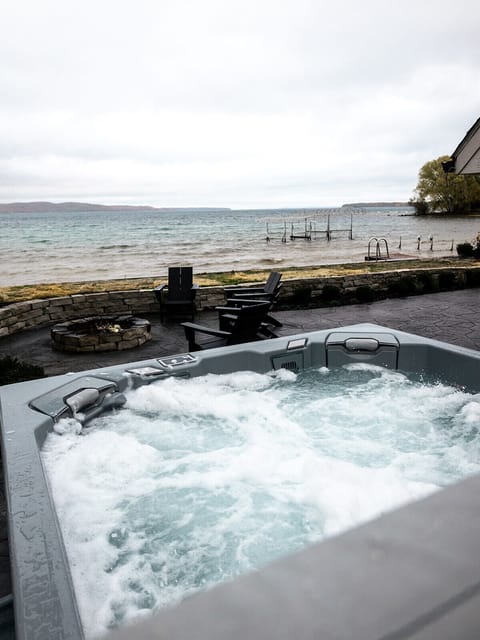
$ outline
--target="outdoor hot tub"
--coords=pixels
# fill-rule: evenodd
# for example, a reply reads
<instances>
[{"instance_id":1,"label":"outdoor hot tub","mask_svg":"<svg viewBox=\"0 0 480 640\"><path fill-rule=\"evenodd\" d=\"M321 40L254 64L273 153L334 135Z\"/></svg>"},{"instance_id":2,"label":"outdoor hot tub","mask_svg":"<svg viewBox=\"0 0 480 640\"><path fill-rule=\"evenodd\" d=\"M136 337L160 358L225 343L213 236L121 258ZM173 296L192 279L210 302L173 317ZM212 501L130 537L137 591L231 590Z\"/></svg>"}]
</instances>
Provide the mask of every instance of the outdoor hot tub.
<instances>
[{"instance_id":1,"label":"outdoor hot tub","mask_svg":"<svg viewBox=\"0 0 480 640\"><path fill-rule=\"evenodd\" d=\"M465 479L367 522L270 562L261 568L194 595L139 622L134 631L123 626L112 632L112 637L206 638L356 638L461 638L480 626L477 612L480 601L480 476L468 474ZM111 413L122 417L127 395L166 383L193 380L204 376L252 372L261 375L277 372L280 378L313 370L320 371L316 384L322 386L322 377L340 369L391 372L388 389L395 394L396 375L407 374L417 381L428 380L433 394L437 380L460 394L469 394L469 412L463 424L469 426L464 438L476 441L480 425L480 353L374 325L363 324L190 354L184 354L6 386L0 389L0 408L14 602L16 637L31 640L85 637L68 560L68 527L60 523L42 453L50 438L76 419L79 432ZM468 452L467 468L476 469L480 456L474 449ZM113 546L122 547L122 530L113 532ZM228 447L233 450L238 444L230 428ZM290 469L293 476L299 467L289 460ZM442 392L431 406L442 405ZM223 400L214 394L211 402L220 404ZM375 397L375 386L370 385L371 397ZM409 387L409 378L398 382ZM269 460L258 462L268 468Z\"/></svg>"}]
</instances>

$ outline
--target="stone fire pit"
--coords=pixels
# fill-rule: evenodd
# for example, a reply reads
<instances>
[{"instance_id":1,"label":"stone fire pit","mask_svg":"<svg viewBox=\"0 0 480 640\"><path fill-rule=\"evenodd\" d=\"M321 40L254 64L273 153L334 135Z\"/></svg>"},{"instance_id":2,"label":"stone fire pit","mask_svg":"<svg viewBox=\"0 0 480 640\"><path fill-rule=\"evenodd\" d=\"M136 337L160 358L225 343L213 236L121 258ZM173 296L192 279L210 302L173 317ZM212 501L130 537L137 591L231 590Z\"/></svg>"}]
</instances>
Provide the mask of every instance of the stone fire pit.
<instances>
[{"instance_id":1,"label":"stone fire pit","mask_svg":"<svg viewBox=\"0 0 480 640\"><path fill-rule=\"evenodd\" d=\"M54 349L69 352L84 352L122 350L134 348L143 344L151 338L151 326L149 321L129 315L119 316L97 316L63 322L54 326L50 331Z\"/></svg>"}]
</instances>

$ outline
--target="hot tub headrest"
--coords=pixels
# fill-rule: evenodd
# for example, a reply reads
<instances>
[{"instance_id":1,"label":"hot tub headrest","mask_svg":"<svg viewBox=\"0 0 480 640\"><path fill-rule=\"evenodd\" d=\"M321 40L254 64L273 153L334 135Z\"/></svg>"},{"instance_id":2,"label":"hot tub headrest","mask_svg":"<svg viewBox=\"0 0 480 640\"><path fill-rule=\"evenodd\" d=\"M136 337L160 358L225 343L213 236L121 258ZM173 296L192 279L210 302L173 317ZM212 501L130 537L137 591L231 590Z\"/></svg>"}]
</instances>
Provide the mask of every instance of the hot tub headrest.
<instances>
[{"instance_id":1,"label":"hot tub headrest","mask_svg":"<svg viewBox=\"0 0 480 640\"><path fill-rule=\"evenodd\" d=\"M81 376L64 385L56 388L34 399L29 403L30 407L47 415L57 421L62 418L72 416L80 412L90 413L93 408L102 407L106 409L111 408L113 404L120 405L125 401L123 394L119 393L118 385L111 380L93 376ZM116 403L107 400L113 395L116 399ZM97 415L102 411L96 411Z\"/></svg>"},{"instance_id":2,"label":"hot tub headrest","mask_svg":"<svg viewBox=\"0 0 480 640\"><path fill-rule=\"evenodd\" d=\"M100 394L99 390L96 388L87 388L89 389L84 389L65 399L65 402L74 414L94 404L99 400Z\"/></svg>"},{"instance_id":3,"label":"hot tub headrest","mask_svg":"<svg viewBox=\"0 0 480 640\"><path fill-rule=\"evenodd\" d=\"M397 369L399 345L398 339L392 334L385 332L354 332L336 331L329 334L325 343L326 353L326 362L328 367L337 367L354 362L365 362L393 369Z\"/></svg>"}]
</instances>

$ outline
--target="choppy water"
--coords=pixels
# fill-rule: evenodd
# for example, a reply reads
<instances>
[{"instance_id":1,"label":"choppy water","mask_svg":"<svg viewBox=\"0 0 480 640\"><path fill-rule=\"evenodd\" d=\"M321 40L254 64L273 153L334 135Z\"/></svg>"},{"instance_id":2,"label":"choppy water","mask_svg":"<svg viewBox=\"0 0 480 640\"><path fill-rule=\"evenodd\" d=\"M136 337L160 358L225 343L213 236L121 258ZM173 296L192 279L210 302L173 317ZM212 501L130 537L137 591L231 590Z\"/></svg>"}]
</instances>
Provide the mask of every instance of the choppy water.
<instances>
[{"instance_id":1,"label":"choppy water","mask_svg":"<svg viewBox=\"0 0 480 640\"><path fill-rule=\"evenodd\" d=\"M480 397L437 383L410 379L401 373L356 363L335 372L324 368L296 374L284 370L268 375L245 372L188 379L173 378L130 392L125 410L99 419L81 435L50 433L42 450L65 542L87 638L178 600L348 528L480 470Z\"/></svg>"},{"instance_id":2,"label":"choppy water","mask_svg":"<svg viewBox=\"0 0 480 640\"><path fill-rule=\"evenodd\" d=\"M316 229L327 229L327 214L325 209L316 214L313 210L202 212L92 212L31 214L23 213L0 213L0 286L8 285L165 275L169 265L192 264L196 273L261 268L266 269L364 260L370 236L387 237L391 251L396 252L402 237L402 254L430 256L428 237L434 235L434 255L448 255L452 239L455 243L472 240L480 229L480 217L416 217L408 207L379 209L364 209L353 214L353 240L349 240L347 231L334 233L330 243L322 236L311 242L300 240L280 242L284 220L305 215L316 217ZM350 213L346 210L334 210L331 214L331 229L350 229ZM265 218L270 218L269 231L276 238L267 244ZM295 223L295 233L304 231L304 224L301 219ZM421 252L417 251L417 236L422 238ZM291 222L286 225L288 238L291 231Z\"/></svg>"}]
</instances>

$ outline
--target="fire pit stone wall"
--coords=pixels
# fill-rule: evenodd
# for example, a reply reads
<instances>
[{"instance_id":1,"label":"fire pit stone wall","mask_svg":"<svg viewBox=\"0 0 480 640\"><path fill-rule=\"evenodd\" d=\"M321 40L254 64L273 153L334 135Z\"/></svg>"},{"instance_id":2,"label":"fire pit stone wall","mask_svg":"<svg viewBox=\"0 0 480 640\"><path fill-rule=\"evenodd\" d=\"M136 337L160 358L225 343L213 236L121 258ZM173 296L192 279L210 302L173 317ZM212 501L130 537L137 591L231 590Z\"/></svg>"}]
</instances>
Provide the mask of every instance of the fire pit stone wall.
<instances>
[{"instance_id":1,"label":"fire pit stone wall","mask_svg":"<svg viewBox=\"0 0 480 640\"><path fill-rule=\"evenodd\" d=\"M51 328L51 336L54 349L69 352L84 352L122 350L134 348L143 344L151 339L151 326L149 321L129 315L120 316L94 316L60 323Z\"/></svg>"}]
</instances>

